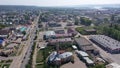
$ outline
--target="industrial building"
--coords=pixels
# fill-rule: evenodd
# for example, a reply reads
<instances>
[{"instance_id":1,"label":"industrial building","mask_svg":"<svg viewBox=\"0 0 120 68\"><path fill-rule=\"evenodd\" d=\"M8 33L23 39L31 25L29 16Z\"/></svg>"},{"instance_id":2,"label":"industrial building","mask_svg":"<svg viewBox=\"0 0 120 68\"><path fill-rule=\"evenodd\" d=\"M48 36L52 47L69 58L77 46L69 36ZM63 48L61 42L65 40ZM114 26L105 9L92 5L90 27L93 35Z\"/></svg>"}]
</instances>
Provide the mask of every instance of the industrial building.
<instances>
[{"instance_id":1,"label":"industrial building","mask_svg":"<svg viewBox=\"0 0 120 68\"><path fill-rule=\"evenodd\" d=\"M100 47L107 51L111 53L120 53L120 42L107 36L103 35L91 35L89 38L94 42L99 44Z\"/></svg>"},{"instance_id":2,"label":"industrial building","mask_svg":"<svg viewBox=\"0 0 120 68\"><path fill-rule=\"evenodd\" d=\"M84 51L94 51L96 49L92 44L92 43L88 41L88 40L83 37L79 37L81 38L75 38L75 41L79 48L80 49Z\"/></svg>"},{"instance_id":3,"label":"industrial building","mask_svg":"<svg viewBox=\"0 0 120 68\"><path fill-rule=\"evenodd\" d=\"M63 44L67 43L72 44L73 42L74 41L70 38L62 38L58 39L52 39L48 40L48 44L51 45L55 45L59 43L65 43Z\"/></svg>"},{"instance_id":4,"label":"industrial building","mask_svg":"<svg viewBox=\"0 0 120 68\"><path fill-rule=\"evenodd\" d=\"M94 65L94 62L90 59L88 54L86 52L82 51L76 51L77 54L80 59L84 61L87 65Z\"/></svg>"}]
</instances>

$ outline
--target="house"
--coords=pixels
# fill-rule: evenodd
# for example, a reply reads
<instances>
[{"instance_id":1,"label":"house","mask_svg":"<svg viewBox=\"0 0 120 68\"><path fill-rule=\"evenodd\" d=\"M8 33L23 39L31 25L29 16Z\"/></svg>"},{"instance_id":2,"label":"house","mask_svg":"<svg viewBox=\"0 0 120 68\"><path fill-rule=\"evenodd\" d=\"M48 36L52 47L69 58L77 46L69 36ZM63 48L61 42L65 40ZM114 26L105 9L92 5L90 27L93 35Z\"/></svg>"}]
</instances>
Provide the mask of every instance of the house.
<instances>
[{"instance_id":1,"label":"house","mask_svg":"<svg viewBox=\"0 0 120 68\"><path fill-rule=\"evenodd\" d=\"M68 34L72 34L72 36L73 36L77 35L77 31L76 30L72 28L68 28L67 31Z\"/></svg>"},{"instance_id":2,"label":"house","mask_svg":"<svg viewBox=\"0 0 120 68\"><path fill-rule=\"evenodd\" d=\"M0 47L4 47L6 43L5 42L4 40L0 40Z\"/></svg>"},{"instance_id":3,"label":"house","mask_svg":"<svg viewBox=\"0 0 120 68\"><path fill-rule=\"evenodd\" d=\"M0 30L0 38L7 38L11 33L11 31L9 30Z\"/></svg>"},{"instance_id":4,"label":"house","mask_svg":"<svg viewBox=\"0 0 120 68\"><path fill-rule=\"evenodd\" d=\"M85 29L83 30L87 33L85 34L96 34L98 32L94 29Z\"/></svg>"}]
</instances>

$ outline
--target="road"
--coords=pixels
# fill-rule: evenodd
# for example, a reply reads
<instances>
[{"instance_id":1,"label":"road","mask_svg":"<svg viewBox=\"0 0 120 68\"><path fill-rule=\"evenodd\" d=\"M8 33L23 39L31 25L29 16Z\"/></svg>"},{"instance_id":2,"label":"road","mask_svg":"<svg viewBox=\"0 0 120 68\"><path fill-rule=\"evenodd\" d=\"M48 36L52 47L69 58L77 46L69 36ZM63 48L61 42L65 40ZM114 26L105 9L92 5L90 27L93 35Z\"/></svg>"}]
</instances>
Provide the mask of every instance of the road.
<instances>
[{"instance_id":1,"label":"road","mask_svg":"<svg viewBox=\"0 0 120 68\"><path fill-rule=\"evenodd\" d=\"M33 26L30 30L30 33L28 41L27 40L26 44L23 49L21 55L20 53L20 57L19 55L18 57L14 59L9 68L25 68L25 66L28 62L31 52L31 48L33 44L34 40L33 40L35 36L35 32L38 28L35 26L39 24L37 24L38 22L38 18L39 20L40 15L39 15L34 22Z\"/></svg>"}]
</instances>

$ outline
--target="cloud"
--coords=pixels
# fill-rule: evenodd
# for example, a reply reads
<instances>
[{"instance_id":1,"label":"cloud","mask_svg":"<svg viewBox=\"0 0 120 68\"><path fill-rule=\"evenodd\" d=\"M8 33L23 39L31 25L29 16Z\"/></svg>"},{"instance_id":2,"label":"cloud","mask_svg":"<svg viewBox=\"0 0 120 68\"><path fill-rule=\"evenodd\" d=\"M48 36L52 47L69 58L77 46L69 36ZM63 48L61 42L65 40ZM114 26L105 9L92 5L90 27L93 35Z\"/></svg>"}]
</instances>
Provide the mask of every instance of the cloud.
<instances>
[{"instance_id":1,"label":"cloud","mask_svg":"<svg viewBox=\"0 0 120 68\"><path fill-rule=\"evenodd\" d=\"M120 4L120 0L0 0L0 5L30 5L43 6L67 6L76 5L80 5L93 4Z\"/></svg>"}]
</instances>

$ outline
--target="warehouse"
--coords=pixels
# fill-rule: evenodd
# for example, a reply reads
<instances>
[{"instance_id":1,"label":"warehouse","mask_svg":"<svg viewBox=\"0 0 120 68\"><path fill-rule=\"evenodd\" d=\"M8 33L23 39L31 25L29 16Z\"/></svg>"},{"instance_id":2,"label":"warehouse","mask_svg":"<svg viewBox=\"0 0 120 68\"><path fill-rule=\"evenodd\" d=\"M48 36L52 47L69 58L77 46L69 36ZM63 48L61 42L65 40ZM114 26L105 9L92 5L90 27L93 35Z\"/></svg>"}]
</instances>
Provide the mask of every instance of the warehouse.
<instances>
[{"instance_id":1,"label":"warehouse","mask_svg":"<svg viewBox=\"0 0 120 68\"><path fill-rule=\"evenodd\" d=\"M79 37L81 38L75 38L75 41L79 48L80 49L84 51L94 51L96 49L92 44L92 43L88 41L88 40L83 37Z\"/></svg>"},{"instance_id":2,"label":"warehouse","mask_svg":"<svg viewBox=\"0 0 120 68\"><path fill-rule=\"evenodd\" d=\"M58 39L52 39L48 40L48 44L51 45L55 45L59 43L65 43L63 44L67 43L72 44L73 42L74 41L70 38L62 38Z\"/></svg>"},{"instance_id":3,"label":"warehouse","mask_svg":"<svg viewBox=\"0 0 120 68\"><path fill-rule=\"evenodd\" d=\"M90 38L92 41L97 43L101 45L98 45L105 50L111 53L120 53L120 42L109 37L104 35L91 35Z\"/></svg>"}]
</instances>

